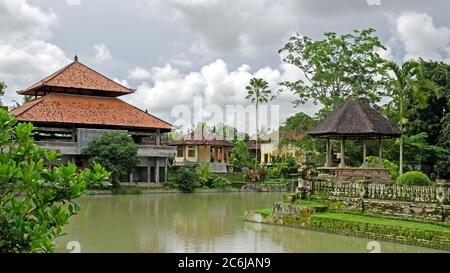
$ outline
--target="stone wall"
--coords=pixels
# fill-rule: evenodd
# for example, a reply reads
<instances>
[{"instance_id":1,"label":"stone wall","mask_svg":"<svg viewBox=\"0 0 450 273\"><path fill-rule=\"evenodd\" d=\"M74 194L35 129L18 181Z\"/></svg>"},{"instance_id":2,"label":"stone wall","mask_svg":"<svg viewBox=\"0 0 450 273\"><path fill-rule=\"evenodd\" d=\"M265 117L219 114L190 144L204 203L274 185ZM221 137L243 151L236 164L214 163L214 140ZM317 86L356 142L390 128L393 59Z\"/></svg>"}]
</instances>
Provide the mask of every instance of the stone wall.
<instances>
[{"instance_id":1,"label":"stone wall","mask_svg":"<svg viewBox=\"0 0 450 273\"><path fill-rule=\"evenodd\" d=\"M370 199L372 199L406 201L427 203L444 204L450 204L450 186L446 183L436 183L431 186L421 186L397 185L394 183L375 183L364 181L351 182L345 181L330 181L315 179L307 182L312 184L313 194L318 195L349 197L360 197Z\"/></svg>"},{"instance_id":2,"label":"stone wall","mask_svg":"<svg viewBox=\"0 0 450 273\"><path fill-rule=\"evenodd\" d=\"M287 191L287 185L283 183L284 184L274 184L254 183L247 183L240 188L240 191L248 191L267 192L282 192Z\"/></svg>"},{"instance_id":3,"label":"stone wall","mask_svg":"<svg viewBox=\"0 0 450 273\"><path fill-rule=\"evenodd\" d=\"M390 218L431 222L450 226L450 205L444 205L428 203L412 202L389 200L368 199L352 197L322 196L317 196L315 197L328 206L331 211L346 212L375 216L380 216Z\"/></svg>"}]
</instances>

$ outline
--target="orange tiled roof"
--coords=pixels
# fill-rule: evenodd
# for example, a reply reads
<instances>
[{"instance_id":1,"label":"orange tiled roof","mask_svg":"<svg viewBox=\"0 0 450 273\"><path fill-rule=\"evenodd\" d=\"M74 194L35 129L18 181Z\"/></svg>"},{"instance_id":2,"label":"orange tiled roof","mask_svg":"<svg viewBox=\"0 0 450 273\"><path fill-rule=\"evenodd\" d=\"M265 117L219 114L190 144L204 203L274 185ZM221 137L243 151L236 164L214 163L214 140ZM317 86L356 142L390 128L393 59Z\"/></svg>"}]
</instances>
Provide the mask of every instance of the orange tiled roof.
<instances>
[{"instance_id":1,"label":"orange tiled roof","mask_svg":"<svg viewBox=\"0 0 450 273\"><path fill-rule=\"evenodd\" d=\"M80 63L76 57L73 62L31 86L23 90L16 92L23 95L36 95L43 95L50 92L68 92L67 89L82 90L98 93L109 96L118 96L133 93L135 90L126 87L112 80L81 63Z\"/></svg>"},{"instance_id":2,"label":"orange tiled roof","mask_svg":"<svg viewBox=\"0 0 450 273\"><path fill-rule=\"evenodd\" d=\"M12 115L16 116L19 121L55 124L76 124L99 125L125 127L146 129L151 128L167 129L168 130L172 129L172 125L145 112L117 98L111 97L107 97L91 96L51 93L33 100L11 111Z\"/></svg>"}]
</instances>

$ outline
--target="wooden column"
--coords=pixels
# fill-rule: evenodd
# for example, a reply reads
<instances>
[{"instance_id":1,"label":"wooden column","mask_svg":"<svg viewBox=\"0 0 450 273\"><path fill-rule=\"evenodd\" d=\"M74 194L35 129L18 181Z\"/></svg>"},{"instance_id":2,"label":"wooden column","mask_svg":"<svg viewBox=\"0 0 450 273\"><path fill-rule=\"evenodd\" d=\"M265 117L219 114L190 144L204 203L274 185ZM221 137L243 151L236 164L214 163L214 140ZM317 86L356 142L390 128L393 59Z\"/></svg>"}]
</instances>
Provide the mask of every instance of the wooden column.
<instances>
[{"instance_id":1,"label":"wooden column","mask_svg":"<svg viewBox=\"0 0 450 273\"><path fill-rule=\"evenodd\" d=\"M383 167L383 159L382 161L383 153L382 140L380 136L379 141L379 161L378 163L380 167Z\"/></svg>"},{"instance_id":2,"label":"wooden column","mask_svg":"<svg viewBox=\"0 0 450 273\"><path fill-rule=\"evenodd\" d=\"M183 151L184 161L186 161L187 155L187 145L184 145L183 147Z\"/></svg>"},{"instance_id":3,"label":"wooden column","mask_svg":"<svg viewBox=\"0 0 450 273\"><path fill-rule=\"evenodd\" d=\"M228 162L228 154L229 150L228 152L228 147L225 147L225 162Z\"/></svg>"},{"instance_id":4,"label":"wooden column","mask_svg":"<svg viewBox=\"0 0 450 273\"><path fill-rule=\"evenodd\" d=\"M217 160L217 147L214 146L213 149L213 162L216 162Z\"/></svg>"},{"instance_id":5,"label":"wooden column","mask_svg":"<svg viewBox=\"0 0 450 273\"><path fill-rule=\"evenodd\" d=\"M224 150L224 146L221 146L221 161L224 162L225 161Z\"/></svg>"},{"instance_id":6,"label":"wooden column","mask_svg":"<svg viewBox=\"0 0 450 273\"><path fill-rule=\"evenodd\" d=\"M345 167L345 138L341 138L341 158L340 167Z\"/></svg>"},{"instance_id":7,"label":"wooden column","mask_svg":"<svg viewBox=\"0 0 450 273\"><path fill-rule=\"evenodd\" d=\"M366 163L366 140L367 139L363 138L363 165L365 168L367 164Z\"/></svg>"},{"instance_id":8,"label":"wooden column","mask_svg":"<svg viewBox=\"0 0 450 273\"><path fill-rule=\"evenodd\" d=\"M331 140L328 138L326 141L326 162L325 166L327 167L331 167L332 163L331 160L332 162L331 151Z\"/></svg>"}]
</instances>

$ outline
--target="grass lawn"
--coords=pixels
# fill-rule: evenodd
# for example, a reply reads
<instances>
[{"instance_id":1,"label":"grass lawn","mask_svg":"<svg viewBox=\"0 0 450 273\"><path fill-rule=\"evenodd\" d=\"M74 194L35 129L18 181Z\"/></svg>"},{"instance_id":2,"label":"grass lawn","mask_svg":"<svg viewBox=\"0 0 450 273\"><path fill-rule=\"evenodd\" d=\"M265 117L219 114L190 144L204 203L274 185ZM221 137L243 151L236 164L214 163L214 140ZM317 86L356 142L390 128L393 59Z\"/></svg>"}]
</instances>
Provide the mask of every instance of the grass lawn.
<instances>
[{"instance_id":1,"label":"grass lawn","mask_svg":"<svg viewBox=\"0 0 450 273\"><path fill-rule=\"evenodd\" d=\"M268 208L264 209L258 209L253 211L256 213L258 213L265 217L271 214L272 214L273 210L272 212L272 209Z\"/></svg>"},{"instance_id":2,"label":"grass lawn","mask_svg":"<svg viewBox=\"0 0 450 273\"><path fill-rule=\"evenodd\" d=\"M297 204L302 206L315 207L327 207L327 206L317 201L311 200L299 199L295 201L294 200L294 204Z\"/></svg>"},{"instance_id":3,"label":"grass lawn","mask_svg":"<svg viewBox=\"0 0 450 273\"><path fill-rule=\"evenodd\" d=\"M440 232L446 232L450 233L450 228L442 226L425 223L401 220L391 219L376 217L367 216L352 214L339 213L327 212L317 213L312 216L315 217L333 219L348 221L367 223L374 224L396 226L418 229L433 231Z\"/></svg>"}]
</instances>

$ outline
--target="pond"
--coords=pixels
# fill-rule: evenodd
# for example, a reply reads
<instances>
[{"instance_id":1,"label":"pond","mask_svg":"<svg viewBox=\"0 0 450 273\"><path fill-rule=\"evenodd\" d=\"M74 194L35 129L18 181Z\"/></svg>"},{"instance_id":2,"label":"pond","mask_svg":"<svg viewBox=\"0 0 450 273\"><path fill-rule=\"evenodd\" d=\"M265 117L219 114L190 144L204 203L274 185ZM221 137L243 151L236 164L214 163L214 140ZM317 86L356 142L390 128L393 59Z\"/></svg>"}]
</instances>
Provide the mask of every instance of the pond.
<instances>
[{"instance_id":1,"label":"pond","mask_svg":"<svg viewBox=\"0 0 450 273\"><path fill-rule=\"evenodd\" d=\"M70 252L65 248L71 240L80 243L81 252L369 252L366 247L371 240L286 227L243 222L243 214L245 210L271 207L273 202L282 199L282 193L270 193L248 192L246 193L206 193L184 194L163 194L88 196L80 199L79 203L82 207L80 214L74 216L64 230L68 234L56 240L59 252ZM381 252L434 252L435 250L380 241Z\"/></svg>"}]
</instances>

